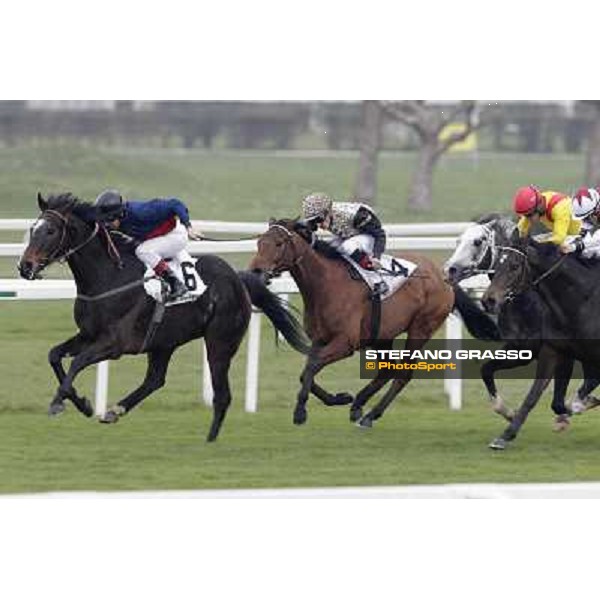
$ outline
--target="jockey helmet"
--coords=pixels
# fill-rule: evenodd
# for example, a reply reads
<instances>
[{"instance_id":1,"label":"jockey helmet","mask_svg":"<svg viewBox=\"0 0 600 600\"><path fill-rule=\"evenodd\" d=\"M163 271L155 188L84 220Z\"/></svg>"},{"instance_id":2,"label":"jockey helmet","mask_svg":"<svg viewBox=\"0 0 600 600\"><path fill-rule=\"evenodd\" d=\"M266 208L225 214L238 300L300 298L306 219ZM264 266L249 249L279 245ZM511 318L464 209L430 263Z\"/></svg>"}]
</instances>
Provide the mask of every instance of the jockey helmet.
<instances>
[{"instance_id":1,"label":"jockey helmet","mask_svg":"<svg viewBox=\"0 0 600 600\"><path fill-rule=\"evenodd\" d=\"M303 213L303 218L308 221L315 220L324 219L327 213L331 211L333 202L330 197L323 193L312 193L304 198L302 207Z\"/></svg>"},{"instance_id":2,"label":"jockey helmet","mask_svg":"<svg viewBox=\"0 0 600 600\"><path fill-rule=\"evenodd\" d=\"M542 198L538 189L534 186L526 186L518 189L513 199L513 209L516 214L521 215L529 216L538 208Z\"/></svg>"},{"instance_id":3,"label":"jockey helmet","mask_svg":"<svg viewBox=\"0 0 600 600\"><path fill-rule=\"evenodd\" d=\"M597 212L600 207L600 193L594 188L580 188L573 196L572 200L573 210L573 215L579 219L585 219L594 213Z\"/></svg>"},{"instance_id":4,"label":"jockey helmet","mask_svg":"<svg viewBox=\"0 0 600 600\"><path fill-rule=\"evenodd\" d=\"M124 209L122 195L116 190L105 190L97 197L94 205L97 209L99 221L112 221L122 217Z\"/></svg>"}]
</instances>

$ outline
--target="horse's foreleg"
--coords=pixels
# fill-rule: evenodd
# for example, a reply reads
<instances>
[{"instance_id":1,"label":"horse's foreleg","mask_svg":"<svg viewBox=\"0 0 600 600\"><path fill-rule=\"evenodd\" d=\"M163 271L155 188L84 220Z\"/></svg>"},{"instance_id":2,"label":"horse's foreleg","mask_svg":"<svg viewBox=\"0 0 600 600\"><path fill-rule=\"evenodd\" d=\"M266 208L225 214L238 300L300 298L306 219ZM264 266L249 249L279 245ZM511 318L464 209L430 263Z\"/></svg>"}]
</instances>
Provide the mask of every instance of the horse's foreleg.
<instances>
[{"instance_id":1,"label":"horse's foreleg","mask_svg":"<svg viewBox=\"0 0 600 600\"><path fill-rule=\"evenodd\" d=\"M514 417L514 411L506 406L502 398L499 394L495 382L494 375L496 371L512 369L529 364L534 359L491 359L483 364L481 368L481 377L486 387L493 410L509 421ZM511 345L506 345L503 349L510 349Z\"/></svg>"},{"instance_id":2,"label":"horse's foreleg","mask_svg":"<svg viewBox=\"0 0 600 600\"><path fill-rule=\"evenodd\" d=\"M71 399L79 411L88 416L92 416L93 410L90 404L87 400L79 398L75 392L73 386L74 380L80 371L89 366L110 358L116 358L121 354L115 350L114 342L111 338L106 337L96 340L83 348L72 360L70 367L63 380L57 392L57 397Z\"/></svg>"},{"instance_id":3,"label":"horse's foreleg","mask_svg":"<svg viewBox=\"0 0 600 600\"><path fill-rule=\"evenodd\" d=\"M561 432L569 428L571 411L565 406L565 399L568 387L573 371L574 363L574 359L570 357L561 356L556 367L554 377L554 392L551 407L556 416L554 426L554 431Z\"/></svg>"},{"instance_id":4,"label":"horse's foreleg","mask_svg":"<svg viewBox=\"0 0 600 600\"><path fill-rule=\"evenodd\" d=\"M536 378L529 391L522 405L518 408L512 421L499 438L494 439L489 445L490 448L499 450L505 449L507 442L515 439L521 427L525 421L529 413L537 403L541 395L548 385L553 377L558 357L555 351L545 344L542 348L538 357L536 373Z\"/></svg>"},{"instance_id":5,"label":"horse's foreleg","mask_svg":"<svg viewBox=\"0 0 600 600\"><path fill-rule=\"evenodd\" d=\"M306 404L308 400L309 393L314 384L314 378L323 366L313 352L312 350L300 377L301 387L297 397L297 400L293 415L293 424L300 425L305 423L307 418Z\"/></svg>"},{"instance_id":6,"label":"horse's foreleg","mask_svg":"<svg viewBox=\"0 0 600 600\"><path fill-rule=\"evenodd\" d=\"M297 425L305 424L307 417L306 405L310 391L314 390L316 395L328 406L350 403L351 399L344 394L331 395L314 382L314 378L323 367L351 355L353 350L347 339L339 337L323 346L313 345L300 379L301 383L301 388L298 394L296 406L294 410L293 422Z\"/></svg>"},{"instance_id":7,"label":"horse's foreleg","mask_svg":"<svg viewBox=\"0 0 600 600\"><path fill-rule=\"evenodd\" d=\"M111 408L106 413L100 417L100 422L109 424L116 423L120 417L127 413L153 392L164 386L168 366L174 349L166 349L164 350L156 350L148 354L148 364L146 374L144 380L141 385Z\"/></svg>"},{"instance_id":8,"label":"horse's foreleg","mask_svg":"<svg viewBox=\"0 0 600 600\"><path fill-rule=\"evenodd\" d=\"M80 352L85 343L80 334L77 335L54 347L49 351L48 358L49 363L57 379L60 387L67 376L61 360L66 356L74 356ZM50 416L58 415L64 411L64 397L57 392L50 404L48 412ZM73 395L68 397L76 406L86 407L81 411L89 417L93 413L90 402L84 397L79 397L73 388Z\"/></svg>"},{"instance_id":9,"label":"horse's foreleg","mask_svg":"<svg viewBox=\"0 0 600 600\"><path fill-rule=\"evenodd\" d=\"M588 363L582 363L584 378L584 382L577 391L571 403L571 409L573 413L578 414L583 412L600 404L600 400L590 395L600 384L600 372L597 367Z\"/></svg>"}]
</instances>

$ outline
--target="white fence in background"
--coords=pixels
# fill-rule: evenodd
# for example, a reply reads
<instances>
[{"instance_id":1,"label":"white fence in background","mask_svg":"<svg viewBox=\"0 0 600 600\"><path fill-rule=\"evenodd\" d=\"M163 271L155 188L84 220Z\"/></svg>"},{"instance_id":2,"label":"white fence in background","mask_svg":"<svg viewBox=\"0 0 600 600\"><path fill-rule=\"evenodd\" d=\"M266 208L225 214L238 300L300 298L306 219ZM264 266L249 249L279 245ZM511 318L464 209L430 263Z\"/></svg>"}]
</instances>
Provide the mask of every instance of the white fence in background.
<instances>
[{"instance_id":1,"label":"white fence in background","mask_svg":"<svg viewBox=\"0 0 600 600\"><path fill-rule=\"evenodd\" d=\"M469 226L469 222L453 223L390 225L385 228L389 236L410 236L421 235L437 237L388 237L387 248L391 250L446 250L455 248L456 236ZM20 280L2 279L0 283L0 299L26 300L47 299L74 299L77 294L73 280L42 280L31 282ZM245 408L247 412L256 412L258 404L258 394L261 318L261 312L253 312L249 328L246 375ZM192 255L212 253L221 254L255 252L257 243L253 240L242 241L191 242L188 249ZM232 234L252 234L265 232L267 225L263 223L238 223L211 221L194 221L194 227L203 232L218 232ZM95 405L97 414L103 414L106 410L108 387L108 363L101 363L97 368ZM445 378L444 389L449 397L449 407L455 411L462 407L462 379ZM273 280L269 288L276 294L299 293L294 281L288 276ZM446 339L462 339L462 321L452 313L446 321ZM29 219L0 220L0 231L25 231L33 221ZM212 387L206 357L203 351L203 396L206 403L210 404L212 400ZM23 250L23 244L0 244L0 256L19 257ZM487 278L477 277L466 281L464 287L481 293L488 283Z\"/></svg>"}]
</instances>

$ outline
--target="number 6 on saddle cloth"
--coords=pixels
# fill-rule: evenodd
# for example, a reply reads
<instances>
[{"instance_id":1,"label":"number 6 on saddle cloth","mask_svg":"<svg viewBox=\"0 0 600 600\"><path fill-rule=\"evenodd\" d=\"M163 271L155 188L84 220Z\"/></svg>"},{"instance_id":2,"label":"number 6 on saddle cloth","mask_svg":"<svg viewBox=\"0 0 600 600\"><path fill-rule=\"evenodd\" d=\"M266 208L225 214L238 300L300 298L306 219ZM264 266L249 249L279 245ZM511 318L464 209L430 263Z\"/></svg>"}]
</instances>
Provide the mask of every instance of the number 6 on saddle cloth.
<instances>
[{"instance_id":1,"label":"number 6 on saddle cloth","mask_svg":"<svg viewBox=\"0 0 600 600\"><path fill-rule=\"evenodd\" d=\"M166 260L173 272L184 284L187 290L186 294L174 300L165 300L167 293L166 284L156 275L152 269L148 269L145 274L144 281L144 286L146 293L158 302L164 303L167 306L195 301L203 294L207 287L195 268L196 260L191 256L187 250L183 250L174 258Z\"/></svg>"}]
</instances>

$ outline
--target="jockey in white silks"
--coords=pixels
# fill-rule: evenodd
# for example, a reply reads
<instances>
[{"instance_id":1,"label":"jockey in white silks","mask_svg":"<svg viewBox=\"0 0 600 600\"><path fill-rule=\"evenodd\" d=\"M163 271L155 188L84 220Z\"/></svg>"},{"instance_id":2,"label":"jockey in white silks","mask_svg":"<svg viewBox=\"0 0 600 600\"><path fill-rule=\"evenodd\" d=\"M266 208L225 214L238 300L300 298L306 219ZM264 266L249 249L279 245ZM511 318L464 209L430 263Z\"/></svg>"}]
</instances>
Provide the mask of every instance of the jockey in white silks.
<instances>
[{"instance_id":1,"label":"jockey in white silks","mask_svg":"<svg viewBox=\"0 0 600 600\"><path fill-rule=\"evenodd\" d=\"M379 219L371 208L363 203L353 202L333 202L330 197L322 193L313 193L303 199L302 211L304 220L314 231L319 227L332 233L336 237L331 243L338 251L347 256L365 270L376 271L382 266L379 260L385 249L386 235ZM383 280L378 288L385 287ZM379 288L375 291L384 291Z\"/></svg>"},{"instance_id":2,"label":"jockey in white silks","mask_svg":"<svg viewBox=\"0 0 600 600\"><path fill-rule=\"evenodd\" d=\"M573 216L581 221L581 232L578 237L568 242L563 243L560 248L563 253L579 252L585 258L591 259L600 258L600 192L595 188L580 188L572 197Z\"/></svg>"}]
</instances>

